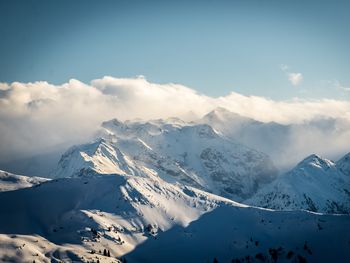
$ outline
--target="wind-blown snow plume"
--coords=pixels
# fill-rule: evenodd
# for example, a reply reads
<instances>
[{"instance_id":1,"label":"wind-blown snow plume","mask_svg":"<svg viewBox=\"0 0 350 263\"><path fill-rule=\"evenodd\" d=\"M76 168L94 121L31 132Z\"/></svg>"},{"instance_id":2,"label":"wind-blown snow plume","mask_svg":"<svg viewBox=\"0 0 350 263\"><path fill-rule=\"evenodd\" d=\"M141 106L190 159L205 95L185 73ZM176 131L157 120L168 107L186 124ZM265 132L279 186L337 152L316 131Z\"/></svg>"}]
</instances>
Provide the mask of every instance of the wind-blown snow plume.
<instances>
[{"instance_id":1,"label":"wind-blown snow plume","mask_svg":"<svg viewBox=\"0 0 350 263\"><path fill-rule=\"evenodd\" d=\"M350 118L350 102L326 99L318 100L307 100L295 99L288 101L275 101L267 98L254 96L246 96L233 92L225 96L214 98L201 94L190 88L177 84L160 84L150 83L144 77L132 78L122 78L104 77L100 79L95 79L89 85L73 79L63 85L53 85L46 82L23 83L15 82L10 84L0 83L0 157L2 161L6 161L30 154L40 153L58 145L68 146L74 143L84 142L90 138L101 122L116 117L123 120L137 118L147 119L154 118L163 118L175 116L188 120L196 119L219 106L224 107L233 112L264 122L274 121L280 123L299 123L320 116Z\"/></svg>"}]
</instances>

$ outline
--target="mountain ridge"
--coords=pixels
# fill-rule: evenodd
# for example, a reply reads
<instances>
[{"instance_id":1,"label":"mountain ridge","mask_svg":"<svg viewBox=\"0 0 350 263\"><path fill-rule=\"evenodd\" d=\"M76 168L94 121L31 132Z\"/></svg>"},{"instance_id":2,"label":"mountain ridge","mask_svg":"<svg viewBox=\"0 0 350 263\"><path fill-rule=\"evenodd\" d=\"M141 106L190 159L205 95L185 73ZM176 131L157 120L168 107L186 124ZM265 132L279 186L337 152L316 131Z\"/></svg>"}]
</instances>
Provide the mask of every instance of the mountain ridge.
<instances>
[{"instance_id":1,"label":"mountain ridge","mask_svg":"<svg viewBox=\"0 0 350 263\"><path fill-rule=\"evenodd\" d=\"M250 199L246 201L247 204L280 210L296 210L303 209L316 212L329 213L350 213L350 176L343 172L343 166L348 167L350 159L348 158L349 154L346 155L337 162L332 161L321 157L313 153L297 164L293 169L286 173L277 177L272 183L262 188Z\"/></svg>"}]
</instances>

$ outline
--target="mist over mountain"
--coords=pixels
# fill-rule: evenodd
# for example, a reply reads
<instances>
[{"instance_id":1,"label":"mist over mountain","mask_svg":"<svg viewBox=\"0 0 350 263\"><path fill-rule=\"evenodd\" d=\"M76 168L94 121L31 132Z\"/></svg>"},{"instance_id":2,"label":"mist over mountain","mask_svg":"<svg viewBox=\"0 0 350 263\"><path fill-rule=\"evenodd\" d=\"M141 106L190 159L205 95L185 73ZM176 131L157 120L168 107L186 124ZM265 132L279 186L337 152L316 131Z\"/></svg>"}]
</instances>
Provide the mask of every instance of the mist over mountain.
<instances>
[{"instance_id":1,"label":"mist over mountain","mask_svg":"<svg viewBox=\"0 0 350 263\"><path fill-rule=\"evenodd\" d=\"M196 122L206 123L229 138L268 154L278 168L282 171L287 171L297 164L300 160L313 153L317 153L332 159L337 159L341 157L349 151L349 143L347 141L350 135L350 121L343 117L337 118L332 118L318 117L311 120L300 123L284 124L273 122L262 122L231 112L224 108L220 107L210 112Z\"/></svg>"}]
</instances>

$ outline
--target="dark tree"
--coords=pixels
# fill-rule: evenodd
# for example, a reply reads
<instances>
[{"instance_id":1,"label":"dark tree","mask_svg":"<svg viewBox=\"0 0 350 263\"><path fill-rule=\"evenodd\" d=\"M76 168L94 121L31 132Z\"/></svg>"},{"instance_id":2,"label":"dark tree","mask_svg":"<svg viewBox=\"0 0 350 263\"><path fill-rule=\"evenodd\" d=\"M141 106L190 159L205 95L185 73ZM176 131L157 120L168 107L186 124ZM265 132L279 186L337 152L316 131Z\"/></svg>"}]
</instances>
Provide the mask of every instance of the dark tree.
<instances>
[{"instance_id":1,"label":"dark tree","mask_svg":"<svg viewBox=\"0 0 350 263\"><path fill-rule=\"evenodd\" d=\"M257 260L264 261L266 260L266 257L261 253L259 253L255 255L255 257Z\"/></svg>"},{"instance_id":2,"label":"dark tree","mask_svg":"<svg viewBox=\"0 0 350 263\"><path fill-rule=\"evenodd\" d=\"M103 251L103 255L106 256L107 256L107 252L105 248Z\"/></svg>"},{"instance_id":3,"label":"dark tree","mask_svg":"<svg viewBox=\"0 0 350 263\"><path fill-rule=\"evenodd\" d=\"M110 257L110 252L111 251L107 250L107 256Z\"/></svg>"},{"instance_id":4,"label":"dark tree","mask_svg":"<svg viewBox=\"0 0 350 263\"><path fill-rule=\"evenodd\" d=\"M276 249L270 248L269 251L269 255L270 253L273 262L277 262L278 255L278 251Z\"/></svg>"},{"instance_id":5,"label":"dark tree","mask_svg":"<svg viewBox=\"0 0 350 263\"><path fill-rule=\"evenodd\" d=\"M213 263L218 263L218 261L216 257L214 257Z\"/></svg>"},{"instance_id":6,"label":"dark tree","mask_svg":"<svg viewBox=\"0 0 350 263\"><path fill-rule=\"evenodd\" d=\"M303 257L300 255L298 255L298 262L301 263L307 263L307 260Z\"/></svg>"},{"instance_id":7,"label":"dark tree","mask_svg":"<svg viewBox=\"0 0 350 263\"><path fill-rule=\"evenodd\" d=\"M293 257L294 253L293 251L289 251L287 254L287 259L291 259Z\"/></svg>"},{"instance_id":8,"label":"dark tree","mask_svg":"<svg viewBox=\"0 0 350 263\"><path fill-rule=\"evenodd\" d=\"M97 236L98 234L97 230L93 228L91 228L91 233L92 231L93 235Z\"/></svg>"}]
</instances>

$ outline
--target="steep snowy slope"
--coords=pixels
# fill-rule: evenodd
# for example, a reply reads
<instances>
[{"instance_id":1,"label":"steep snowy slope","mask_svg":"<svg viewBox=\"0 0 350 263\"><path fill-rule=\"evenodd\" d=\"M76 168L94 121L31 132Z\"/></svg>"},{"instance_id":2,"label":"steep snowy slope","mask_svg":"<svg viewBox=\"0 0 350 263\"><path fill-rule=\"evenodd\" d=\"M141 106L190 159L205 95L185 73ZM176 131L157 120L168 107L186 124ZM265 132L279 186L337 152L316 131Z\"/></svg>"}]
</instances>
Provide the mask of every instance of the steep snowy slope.
<instances>
[{"instance_id":1,"label":"steep snowy slope","mask_svg":"<svg viewBox=\"0 0 350 263\"><path fill-rule=\"evenodd\" d=\"M17 175L3 171L0 170L0 192L4 191L8 191L29 187L34 186L46 181L50 179L35 177L30 177Z\"/></svg>"},{"instance_id":2,"label":"steep snowy slope","mask_svg":"<svg viewBox=\"0 0 350 263\"><path fill-rule=\"evenodd\" d=\"M249 204L280 210L289 210L304 209L317 212L328 213L350 213L350 175L348 171L350 161L349 154L336 163L320 157L316 155L311 155L298 164L297 166L287 173L278 177L274 182L258 191L256 195L245 202Z\"/></svg>"},{"instance_id":3,"label":"steep snowy slope","mask_svg":"<svg viewBox=\"0 0 350 263\"><path fill-rule=\"evenodd\" d=\"M246 259L249 255L249 262L259 262L264 259L274 262L298 262L303 259L313 262L329 262L336 258L339 262L348 262L350 258L349 246L350 238L348 231L350 224L350 216L327 216L304 212L278 212L248 207L189 187L169 184L160 179L131 176L107 175L96 177L54 179L35 187L0 193L0 262L88 262L117 262L117 258L126 258L128 262L212 262L215 256L222 262ZM105 249L110 252L110 257L102 255Z\"/></svg>"},{"instance_id":4,"label":"steep snowy slope","mask_svg":"<svg viewBox=\"0 0 350 263\"><path fill-rule=\"evenodd\" d=\"M271 181L276 176L276 170L267 155L234 142L219 134L209 126L205 124L194 125L185 123L180 120L174 118L166 121L159 120L147 122L122 122L114 120L103 123L103 127L99 134L100 138L93 143L73 147L65 153L59 163L55 177L76 177L88 174L108 174L113 173L128 174L148 177L155 174L169 182L180 182L239 201L243 200L251 196L262 185Z\"/></svg>"}]
</instances>

